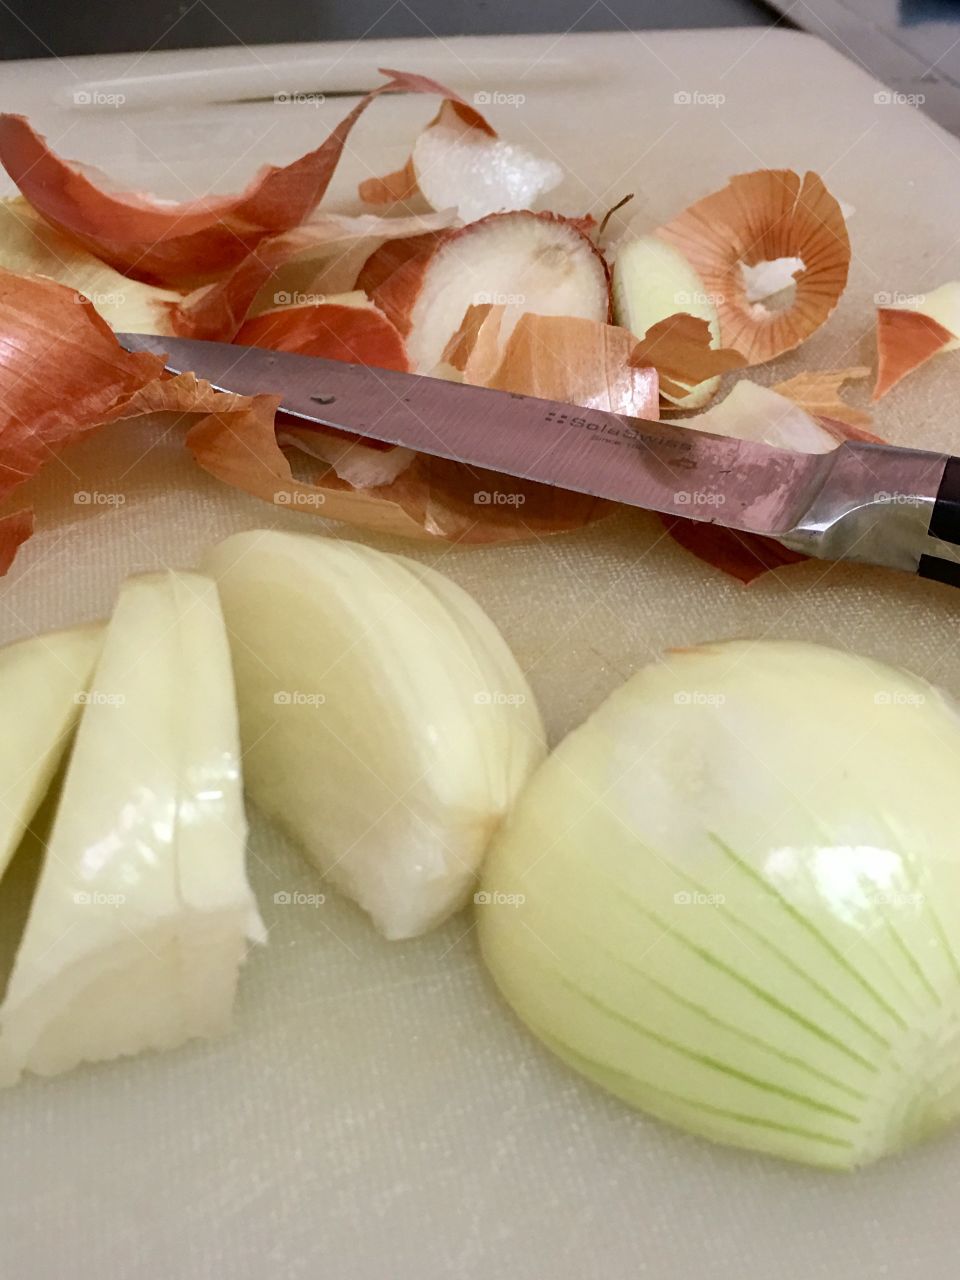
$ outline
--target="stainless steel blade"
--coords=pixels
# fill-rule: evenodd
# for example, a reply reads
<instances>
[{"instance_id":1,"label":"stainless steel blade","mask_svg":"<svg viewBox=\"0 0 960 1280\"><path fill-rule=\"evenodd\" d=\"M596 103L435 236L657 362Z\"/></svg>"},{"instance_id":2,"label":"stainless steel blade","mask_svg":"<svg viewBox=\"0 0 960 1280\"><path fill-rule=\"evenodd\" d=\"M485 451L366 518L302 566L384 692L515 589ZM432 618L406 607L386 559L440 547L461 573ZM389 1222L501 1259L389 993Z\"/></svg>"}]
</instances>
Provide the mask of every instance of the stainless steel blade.
<instances>
[{"instance_id":1,"label":"stainless steel blade","mask_svg":"<svg viewBox=\"0 0 960 1280\"><path fill-rule=\"evenodd\" d=\"M786 534L801 522L831 467L826 455L797 454L758 443L703 433L683 427L430 378L251 347L150 335L122 334L119 340L129 349L163 354L173 372L191 371L220 388L245 394L274 393L282 397L282 408L309 423L336 428L493 471L652 510L764 534Z\"/></svg>"}]
</instances>

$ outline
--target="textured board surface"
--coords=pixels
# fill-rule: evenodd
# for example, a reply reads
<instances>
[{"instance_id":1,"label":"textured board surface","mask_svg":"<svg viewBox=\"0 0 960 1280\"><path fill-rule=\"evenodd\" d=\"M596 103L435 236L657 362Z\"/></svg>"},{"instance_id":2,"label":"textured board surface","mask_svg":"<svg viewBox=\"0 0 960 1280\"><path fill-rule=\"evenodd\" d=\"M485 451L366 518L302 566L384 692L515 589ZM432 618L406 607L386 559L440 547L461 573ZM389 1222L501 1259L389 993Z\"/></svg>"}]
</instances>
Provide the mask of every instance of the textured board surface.
<instances>
[{"instance_id":1,"label":"textured board surface","mask_svg":"<svg viewBox=\"0 0 960 1280\"><path fill-rule=\"evenodd\" d=\"M386 944L343 902L284 907L273 895L320 888L309 867L259 822L251 843L252 875L271 933L245 970L235 1030L225 1041L80 1071L59 1081L27 1083L0 1098L0 1274L21 1277L337 1280L595 1280L647 1276L660 1280L873 1280L956 1275L960 1132L854 1177L831 1176L711 1147L635 1114L581 1081L534 1044L497 999L478 964L469 918L417 943ZM802 351L758 375L774 382L804 367L835 367L870 359L874 295L918 291L960 274L958 143L909 108L876 100L878 85L825 46L794 33L750 31L462 40L120 57L8 67L0 84L0 106L30 113L63 153L105 165L116 178L175 197L239 187L262 160L285 161L313 144L346 109L341 98L316 106L273 103L274 93L366 89L383 63L441 76L464 93L523 95L520 106L496 101L488 113L504 134L554 153L570 171L556 207L599 212L632 189L636 225L651 227L736 172L761 166L814 168L854 211L852 281L836 316ZM825 641L896 661L960 692L958 595L884 572L807 563L743 589L665 541L657 521L639 514L616 518L590 532L503 550L416 552L473 591L502 627L530 677L555 740L661 648L723 637L768 635ZM164 564L191 566L203 544L230 531L267 525L309 529L310 519L233 495L197 473L174 437L142 424L110 429L66 454L29 487L41 530L0 585L0 639L105 614L125 573ZM877 429L895 440L960 450L960 355L933 362L881 406ZM408 140L432 106L412 99L374 105L356 131L330 200L348 200L358 178L403 159ZM92 92L126 95L121 107L74 103ZM121 493L121 504L76 503L77 492ZM16 915L17 877L5 892L7 920ZM239 95L269 98L261 104L227 104Z\"/></svg>"}]
</instances>

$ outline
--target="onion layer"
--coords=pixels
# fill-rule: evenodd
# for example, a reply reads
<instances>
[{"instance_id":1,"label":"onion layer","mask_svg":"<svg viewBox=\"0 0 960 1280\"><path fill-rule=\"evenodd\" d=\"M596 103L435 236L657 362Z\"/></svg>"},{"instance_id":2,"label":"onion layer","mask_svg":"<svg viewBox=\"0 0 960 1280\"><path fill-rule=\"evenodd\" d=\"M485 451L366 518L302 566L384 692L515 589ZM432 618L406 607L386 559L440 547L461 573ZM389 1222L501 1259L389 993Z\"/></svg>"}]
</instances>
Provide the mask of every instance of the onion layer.
<instances>
[{"instance_id":1,"label":"onion layer","mask_svg":"<svg viewBox=\"0 0 960 1280\"><path fill-rule=\"evenodd\" d=\"M233 647L247 788L252 800L290 832L330 880L368 911L385 936L402 939L423 932L466 903L488 840L544 753L542 722L526 680L495 625L464 591L435 572L406 559L334 539L255 531L230 537L209 553L207 563L217 578Z\"/></svg>"},{"instance_id":2,"label":"onion layer","mask_svg":"<svg viewBox=\"0 0 960 1280\"><path fill-rule=\"evenodd\" d=\"M918 677L853 654L789 642L735 642L674 652L632 678L558 748L535 776L488 856L477 914L483 954L501 990L530 1028L575 1068L632 1104L714 1140L837 1169L864 1164L941 1128L960 1112L960 864L953 799L960 770L960 718L952 702Z\"/></svg>"}]
</instances>

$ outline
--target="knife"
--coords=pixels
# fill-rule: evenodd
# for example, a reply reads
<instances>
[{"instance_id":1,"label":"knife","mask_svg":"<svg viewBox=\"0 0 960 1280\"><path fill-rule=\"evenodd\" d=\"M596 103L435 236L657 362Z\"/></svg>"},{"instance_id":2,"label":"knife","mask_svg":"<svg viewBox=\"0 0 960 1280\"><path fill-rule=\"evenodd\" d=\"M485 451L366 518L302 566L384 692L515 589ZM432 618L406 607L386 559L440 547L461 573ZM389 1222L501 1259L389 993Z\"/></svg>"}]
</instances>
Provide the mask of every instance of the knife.
<instances>
[{"instance_id":1,"label":"knife","mask_svg":"<svg viewBox=\"0 0 960 1280\"><path fill-rule=\"evenodd\" d=\"M654 511L771 537L809 556L891 567L960 587L960 459L942 453L853 441L825 454L804 454L685 427L427 377L253 347L144 334L118 334L125 349L162 355L171 373L190 371L222 390L245 394L272 393L281 396L281 409L306 424L335 429L485 469Z\"/></svg>"}]
</instances>

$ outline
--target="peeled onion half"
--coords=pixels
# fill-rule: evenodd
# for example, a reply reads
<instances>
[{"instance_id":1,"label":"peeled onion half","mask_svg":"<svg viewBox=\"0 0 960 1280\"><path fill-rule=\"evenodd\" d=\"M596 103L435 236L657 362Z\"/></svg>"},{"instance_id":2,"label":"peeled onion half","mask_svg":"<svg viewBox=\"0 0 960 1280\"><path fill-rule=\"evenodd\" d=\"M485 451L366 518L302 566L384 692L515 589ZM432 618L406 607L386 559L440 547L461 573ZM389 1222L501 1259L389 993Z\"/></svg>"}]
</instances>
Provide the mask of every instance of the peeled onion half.
<instances>
[{"instance_id":1,"label":"peeled onion half","mask_svg":"<svg viewBox=\"0 0 960 1280\"><path fill-rule=\"evenodd\" d=\"M952 701L918 677L857 655L803 643L738 641L672 652L622 685L539 769L489 853L476 912L484 957L505 997L534 1032L578 1071L637 1107L716 1141L839 1169L865 1164L939 1130L960 1112L960 860L954 799L960 768L960 718Z\"/></svg>"}]
</instances>

